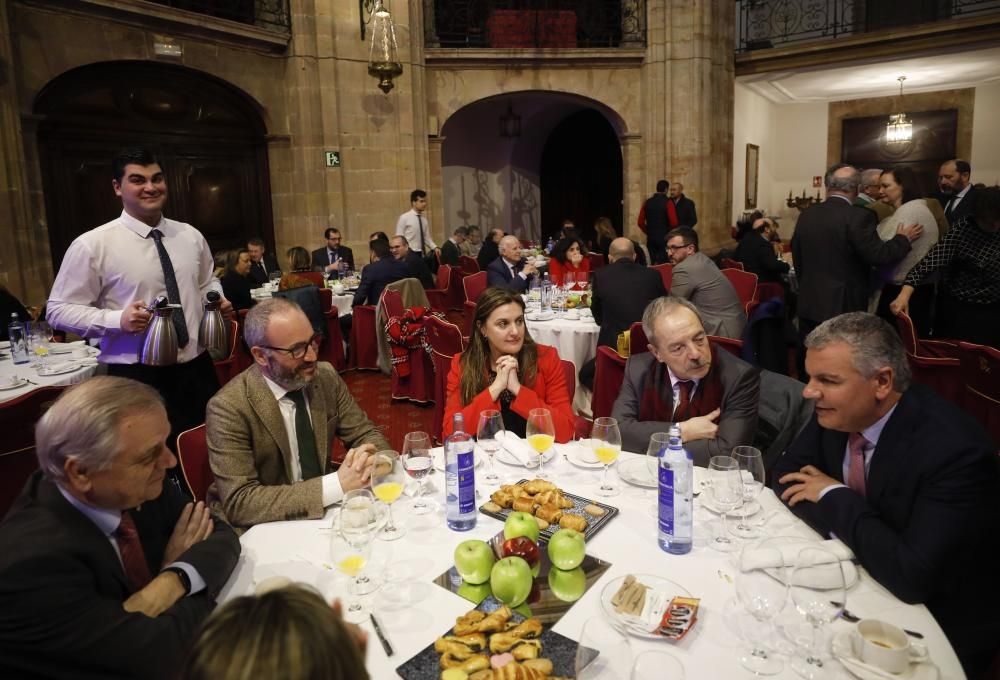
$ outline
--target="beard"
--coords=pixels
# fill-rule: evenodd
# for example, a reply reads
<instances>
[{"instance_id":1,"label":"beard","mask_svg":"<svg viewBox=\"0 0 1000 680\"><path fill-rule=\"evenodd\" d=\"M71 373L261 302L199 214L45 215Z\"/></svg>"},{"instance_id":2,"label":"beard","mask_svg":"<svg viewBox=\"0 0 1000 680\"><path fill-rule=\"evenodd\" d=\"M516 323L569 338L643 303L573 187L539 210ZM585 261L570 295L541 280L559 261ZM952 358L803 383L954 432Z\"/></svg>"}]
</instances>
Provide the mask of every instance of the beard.
<instances>
[{"instance_id":1,"label":"beard","mask_svg":"<svg viewBox=\"0 0 1000 680\"><path fill-rule=\"evenodd\" d=\"M306 376L304 372L306 368L315 367L315 362L305 362L292 369L286 368L275 361L273 357L268 357L268 369L269 377L288 391L292 391L300 389L308 385L312 380L314 376Z\"/></svg>"}]
</instances>

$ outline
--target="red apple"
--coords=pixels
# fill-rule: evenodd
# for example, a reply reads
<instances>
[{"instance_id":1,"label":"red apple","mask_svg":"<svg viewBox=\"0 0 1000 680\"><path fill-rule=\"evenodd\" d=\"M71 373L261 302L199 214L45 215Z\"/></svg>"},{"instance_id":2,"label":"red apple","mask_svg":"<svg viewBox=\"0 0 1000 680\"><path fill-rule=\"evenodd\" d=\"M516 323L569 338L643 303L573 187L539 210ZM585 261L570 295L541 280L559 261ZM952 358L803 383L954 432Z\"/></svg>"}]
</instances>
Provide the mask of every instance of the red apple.
<instances>
[{"instance_id":1,"label":"red apple","mask_svg":"<svg viewBox=\"0 0 1000 680\"><path fill-rule=\"evenodd\" d=\"M532 567L539 563L540 557L540 551L536 543L526 536L519 536L506 540L502 545L502 553L503 557L517 556L522 558Z\"/></svg>"}]
</instances>

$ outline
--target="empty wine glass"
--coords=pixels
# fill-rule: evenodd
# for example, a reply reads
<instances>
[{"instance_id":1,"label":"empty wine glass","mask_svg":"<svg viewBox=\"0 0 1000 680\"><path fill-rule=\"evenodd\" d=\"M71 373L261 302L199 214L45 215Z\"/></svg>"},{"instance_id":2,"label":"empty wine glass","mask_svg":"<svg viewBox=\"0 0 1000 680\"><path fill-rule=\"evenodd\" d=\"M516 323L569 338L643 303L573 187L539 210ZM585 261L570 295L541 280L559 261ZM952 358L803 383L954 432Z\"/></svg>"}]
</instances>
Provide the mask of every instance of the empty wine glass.
<instances>
[{"instance_id":1,"label":"empty wine glass","mask_svg":"<svg viewBox=\"0 0 1000 680\"><path fill-rule=\"evenodd\" d=\"M404 469L410 477L417 481L417 492L410 511L416 514L425 514L434 510L433 504L423 497L424 490L423 481L432 469L433 463L431 455L431 438L426 432L412 432L405 435L403 448L401 457Z\"/></svg>"},{"instance_id":2,"label":"empty wine glass","mask_svg":"<svg viewBox=\"0 0 1000 680\"><path fill-rule=\"evenodd\" d=\"M760 535L760 529L747 521L748 509L751 503L755 502L763 488L765 475L764 465L761 452L757 448L750 446L739 446L734 448L732 456L739 466L742 489L743 512L740 522L730 529L733 535L743 538L752 538Z\"/></svg>"},{"instance_id":3,"label":"empty wine glass","mask_svg":"<svg viewBox=\"0 0 1000 680\"><path fill-rule=\"evenodd\" d=\"M390 450L384 450L376 453L374 458L371 476L371 485L372 491L377 498L389 506L387 524L377 536L384 540L397 540L407 533L403 527L397 527L393 519L392 506L401 495L404 488L405 474L398 452Z\"/></svg>"},{"instance_id":4,"label":"empty wine glass","mask_svg":"<svg viewBox=\"0 0 1000 680\"><path fill-rule=\"evenodd\" d=\"M550 410L542 408L536 408L529 411L526 428L527 439L530 446L538 453L539 459L536 477L540 479L549 479L543 471L543 462L544 454L553 446L555 433Z\"/></svg>"},{"instance_id":5,"label":"empty wine glass","mask_svg":"<svg viewBox=\"0 0 1000 680\"><path fill-rule=\"evenodd\" d=\"M740 626L751 647L740 658L741 665L757 675L772 675L780 673L784 666L781 660L768 654L762 642L773 629L771 621L785 606L788 600L788 590L785 577L783 556L779 547L768 540L745 545L737 564L735 583L737 597L741 605L753 618L754 624ZM781 578L773 577L776 572Z\"/></svg>"},{"instance_id":6,"label":"empty wine glass","mask_svg":"<svg viewBox=\"0 0 1000 680\"><path fill-rule=\"evenodd\" d=\"M811 680L834 677L834 673L824 664L825 648L823 629L826 624L838 618L845 608L846 598L846 585L840 560L832 552L819 548L808 547L801 550L796 557L789 575L789 590L792 602L812 627L811 643L805 659L795 658L790 665L797 673Z\"/></svg>"},{"instance_id":7,"label":"empty wine glass","mask_svg":"<svg viewBox=\"0 0 1000 680\"><path fill-rule=\"evenodd\" d=\"M658 493L659 471L661 455L667 448L669 444L669 433L663 432L659 432L651 435L647 449L646 456L647 469L650 479L654 486L651 490L652 501L647 514L658 520L659 516L659 502Z\"/></svg>"},{"instance_id":8,"label":"empty wine glass","mask_svg":"<svg viewBox=\"0 0 1000 680\"><path fill-rule=\"evenodd\" d=\"M606 497L614 496L620 493L620 488L608 480L608 472L610 465L618 459L621 449L621 436L616 419L608 417L600 417L594 420L591 435L591 446L597 458L604 466L602 482L596 494Z\"/></svg>"},{"instance_id":9,"label":"empty wine glass","mask_svg":"<svg viewBox=\"0 0 1000 680\"><path fill-rule=\"evenodd\" d=\"M481 412L478 419L477 436L477 446L487 454L489 465L489 470L483 481L489 484L500 484L500 479L494 469L494 458L501 445L499 437L505 432L501 411L493 409L489 409Z\"/></svg>"},{"instance_id":10,"label":"empty wine glass","mask_svg":"<svg viewBox=\"0 0 1000 680\"><path fill-rule=\"evenodd\" d=\"M647 651L638 654L631 670L630 680L685 680L686 676L685 669L681 661L672 655L661 651Z\"/></svg>"},{"instance_id":11,"label":"empty wine glass","mask_svg":"<svg viewBox=\"0 0 1000 680\"><path fill-rule=\"evenodd\" d=\"M715 509L721 516L721 529L715 537L711 544L712 548L724 552L732 552L738 549L737 544L729 536L727 522L727 514L738 507L742 501L743 495L742 482L738 463L731 456L714 456L709 460L708 473L712 503Z\"/></svg>"},{"instance_id":12,"label":"empty wine glass","mask_svg":"<svg viewBox=\"0 0 1000 680\"><path fill-rule=\"evenodd\" d=\"M576 680L626 680L629 676L632 660L631 646L627 637L604 618L596 617L589 619L584 623L575 659Z\"/></svg>"}]
</instances>

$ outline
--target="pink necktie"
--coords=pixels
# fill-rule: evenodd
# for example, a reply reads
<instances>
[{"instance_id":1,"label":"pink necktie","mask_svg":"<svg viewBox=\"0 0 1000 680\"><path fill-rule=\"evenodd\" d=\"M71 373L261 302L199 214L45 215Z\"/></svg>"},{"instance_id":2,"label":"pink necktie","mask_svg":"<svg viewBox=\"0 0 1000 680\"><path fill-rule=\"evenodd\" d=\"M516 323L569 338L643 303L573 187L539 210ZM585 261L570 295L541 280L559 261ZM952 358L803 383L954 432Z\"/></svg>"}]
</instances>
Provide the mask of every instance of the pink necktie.
<instances>
[{"instance_id":1,"label":"pink necktie","mask_svg":"<svg viewBox=\"0 0 1000 680\"><path fill-rule=\"evenodd\" d=\"M864 448L868 443L864 436L858 433L851 433L848 440L850 457L847 484L850 489L862 496L865 496L866 490Z\"/></svg>"}]
</instances>

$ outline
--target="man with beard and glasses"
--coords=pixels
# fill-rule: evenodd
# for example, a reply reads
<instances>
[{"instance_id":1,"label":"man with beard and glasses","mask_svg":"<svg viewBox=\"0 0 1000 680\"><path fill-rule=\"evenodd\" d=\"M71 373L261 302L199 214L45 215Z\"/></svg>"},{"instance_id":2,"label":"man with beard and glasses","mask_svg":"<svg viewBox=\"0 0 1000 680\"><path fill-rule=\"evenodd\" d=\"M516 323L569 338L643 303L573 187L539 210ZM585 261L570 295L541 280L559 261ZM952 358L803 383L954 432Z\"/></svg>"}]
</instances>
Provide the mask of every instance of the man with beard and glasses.
<instances>
[{"instance_id":1,"label":"man with beard and glasses","mask_svg":"<svg viewBox=\"0 0 1000 680\"><path fill-rule=\"evenodd\" d=\"M347 386L330 364L316 360L320 340L302 310L292 302L278 297L258 303L246 316L244 335L256 363L231 381L209 402L206 419L209 460L215 479L208 492L208 503L236 527L246 528L261 522L321 518L326 508L339 502L347 491L367 486L374 452L391 448L379 429L367 417L349 393ZM335 436L341 439L348 451L339 468L329 460Z\"/></svg>"},{"instance_id":2,"label":"man with beard and glasses","mask_svg":"<svg viewBox=\"0 0 1000 680\"><path fill-rule=\"evenodd\" d=\"M624 381L612 412L620 427L623 450L644 451L652 434L667 431L672 424L679 425L682 438L696 465L705 466L712 455L729 455L735 446L752 444L757 424L760 393L760 379L757 369L726 351L710 344L697 308L688 300L671 295L655 299L644 310L642 322L648 343L648 351L641 351L634 345L625 369Z\"/></svg>"}]
</instances>

